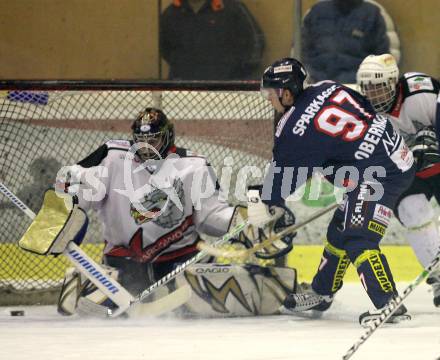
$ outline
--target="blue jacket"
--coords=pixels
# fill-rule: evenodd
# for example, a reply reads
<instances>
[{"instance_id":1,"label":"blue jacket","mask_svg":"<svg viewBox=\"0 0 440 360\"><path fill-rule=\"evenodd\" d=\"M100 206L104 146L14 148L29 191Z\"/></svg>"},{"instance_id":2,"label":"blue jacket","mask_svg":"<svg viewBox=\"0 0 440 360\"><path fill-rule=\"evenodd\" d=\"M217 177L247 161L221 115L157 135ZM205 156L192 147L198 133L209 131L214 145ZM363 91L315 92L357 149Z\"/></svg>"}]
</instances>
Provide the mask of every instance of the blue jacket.
<instances>
[{"instance_id":1,"label":"blue jacket","mask_svg":"<svg viewBox=\"0 0 440 360\"><path fill-rule=\"evenodd\" d=\"M378 6L367 2L362 2L347 14L342 14L335 4L333 0L327 0L316 3L304 18L302 36L302 58L313 81L317 81L329 79L342 83L355 83L357 70L361 62L367 55L389 53L389 42L385 23Z\"/></svg>"}]
</instances>

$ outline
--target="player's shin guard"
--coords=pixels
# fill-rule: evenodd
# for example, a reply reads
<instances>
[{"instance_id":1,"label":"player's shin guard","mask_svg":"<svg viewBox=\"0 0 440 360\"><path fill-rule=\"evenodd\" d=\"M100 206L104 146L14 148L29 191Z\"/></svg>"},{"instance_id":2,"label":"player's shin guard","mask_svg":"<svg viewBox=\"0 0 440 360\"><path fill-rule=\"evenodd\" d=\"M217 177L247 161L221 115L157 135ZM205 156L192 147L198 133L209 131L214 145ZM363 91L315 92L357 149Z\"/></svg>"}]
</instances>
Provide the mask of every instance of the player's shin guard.
<instances>
[{"instance_id":1,"label":"player's shin guard","mask_svg":"<svg viewBox=\"0 0 440 360\"><path fill-rule=\"evenodd\" d=\"M319 312L326 311L331 305L333 300L333 296L342 286L343 282L343 278L349 265L350 261L344 250L339 249L328 243L327 243L324 249L320 265L311 285L311 289L298 294L289 294L284 301L282 306L279 311L284 314L292 314L299 312L310 310L315 310Z\"/></svg>"},{"instance_id":2,"label":"player's shin guard","mask_svg":"<svg viewBox=\"0 0 440 360\"><path fill-rule=\"evenodd\" d=\"M374 305L377 309L381 308L390 300L393 295L397 294L396 287L388 264L385 256L378 250L364 250L355 260L354 262L361 281L367 293Z\"/></svg>"},{"instance_id":3,"label":"player's shin guard","mask_svg":"<svg viewBox=\"0 0 440 360\"><path fill-rule=\"evenodd\" d=\"M397 291L393 280L392 275L385 256L378 250L365 250L355 259L354 264L357 268L359 276L364 287L377 310L368 311L360 315L359 321L362 326L367 327L373 322L377 320L382 314L383 309L388 303L392 297L397 295ZM411 316L407 312L406 308L402 303L399 307L386 322L389 323L397 323L406 320L410 320Z\"/></svg>"},{"instance_id":4,"label":"player's shin guard","mask_svg":"<svg viewBox=\"0 0 440 360\"><path fill-rule=\"evenodd\" d=\"M350 263L350 261L345 251L335 247L329 243L326 243L318 270L312 282L312 289L317 293L323 295L332 295L338 291L342 286L343 282L343 278Z\"/></svg>"}]
</instances>

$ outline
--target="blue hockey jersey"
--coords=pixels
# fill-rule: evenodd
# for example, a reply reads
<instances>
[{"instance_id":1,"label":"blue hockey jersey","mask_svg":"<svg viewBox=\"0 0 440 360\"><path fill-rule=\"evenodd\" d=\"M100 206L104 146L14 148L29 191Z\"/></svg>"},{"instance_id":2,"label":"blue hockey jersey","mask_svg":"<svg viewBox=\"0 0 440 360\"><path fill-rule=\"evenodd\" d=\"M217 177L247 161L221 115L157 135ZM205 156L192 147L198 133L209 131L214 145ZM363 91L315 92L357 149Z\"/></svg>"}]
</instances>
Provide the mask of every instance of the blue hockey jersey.
<instances>
[{"instance_id":1,"label":"blue hockey jersey","mask_svg":"<svg viewBox=\"0 0 440 360\"><path fill-rule=\"evenodd\" d=\"M362 95L340 84L329 81L324 81L306 88L295 101L294 106L287 110L278 123L275 133L273 153L273 161L265 178L262 195L262 200L271 205L281 205L286 197L300 187L314 171L320 172L337 186L355 185L364 180L373 179L383 183L400 176L412 167L413 157L401 136L396 132L388 119L384 116L375 113L371 105Z\"/></svg>"}]
</instances>

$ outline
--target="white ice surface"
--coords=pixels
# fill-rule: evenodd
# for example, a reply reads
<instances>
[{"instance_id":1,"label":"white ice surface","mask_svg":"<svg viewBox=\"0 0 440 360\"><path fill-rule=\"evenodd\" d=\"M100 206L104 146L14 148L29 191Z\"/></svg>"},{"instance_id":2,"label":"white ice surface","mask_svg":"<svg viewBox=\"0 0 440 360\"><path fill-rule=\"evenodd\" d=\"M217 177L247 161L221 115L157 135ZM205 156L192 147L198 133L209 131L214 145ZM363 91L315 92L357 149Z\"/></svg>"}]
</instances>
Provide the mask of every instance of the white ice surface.
<instances>
[{"instance_id":1,"label":"white ice surface","mask_svg":"<svg viewBox=\"0 0 440 360\"><path fill-rule=\"evenodd\" d=\"M0 308L0 360L50 360L54 359L79 360L135 360L144 359L161 360L165 359L182 360L258 360L339 359L365 331L357 324L358 315L370 307L370 303L360 284L348 283L339 293L331 309L319 320L281 316L226 319L179 319L175 317L134 319L90 320L60 317L53 306L39 307L20 307L26 311L25 317L10 317L9 310L19 308ZM353 355L352 359L404 360L408 359L434 360L440 357L440 310L432 305L432 294L428 285L420 285L408 298L406 303L413 317L411 321L381 328ZM405 284L400 284L398 289L402 290Z\"/></svg>"}]
</instances>

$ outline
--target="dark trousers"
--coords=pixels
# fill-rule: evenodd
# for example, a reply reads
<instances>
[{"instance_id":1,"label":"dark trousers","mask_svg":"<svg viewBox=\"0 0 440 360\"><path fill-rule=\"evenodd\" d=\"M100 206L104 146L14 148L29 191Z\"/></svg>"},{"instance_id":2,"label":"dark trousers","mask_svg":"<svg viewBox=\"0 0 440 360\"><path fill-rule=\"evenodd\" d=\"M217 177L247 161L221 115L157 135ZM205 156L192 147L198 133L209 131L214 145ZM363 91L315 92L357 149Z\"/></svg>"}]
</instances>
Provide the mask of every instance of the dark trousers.
<instances>
[{"instance_id":1,"label":"dark trousers","mask_svg":"<svg viewBox=\"0 0 440 360\"><path fill-rule=\"evenodd\" d=\"M354 264L364 287L373 303L377 308L384 306L392 296L396 294L396 289L392 274L385 256L380 252L379 243L384 235L393 210L400 196L412 183L414 171L410 170L405 174L394 179L383 183L384 194L379 200L371 200L366 196L374 190L368 183L363 182L354 190L346 195L344 204L336 210L327 231L327 243L324 249L322 260L312 283L312 287L317 293L325 295L332 295L342 287L342 280L350 262Z\"/></svg>"},{"instance_id":2,"label":"dark trousers","mask_svg":"<svg viewBox=\"0 0 440 360\"><path fill-rule=\"evenodd\" d=\"M182 263L196 255L196 252L176 258L171 261L156 263L142 263L134 261L132 259L124 257L108 256L104 255L104 263L119 270L119 276L118 280L134 297L172 271L177 265ZM172 287L172 282L169 283Z\"/></svg>"}]
</instances>

